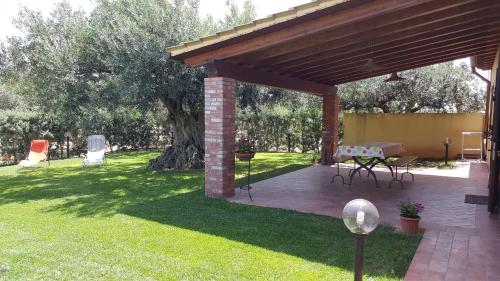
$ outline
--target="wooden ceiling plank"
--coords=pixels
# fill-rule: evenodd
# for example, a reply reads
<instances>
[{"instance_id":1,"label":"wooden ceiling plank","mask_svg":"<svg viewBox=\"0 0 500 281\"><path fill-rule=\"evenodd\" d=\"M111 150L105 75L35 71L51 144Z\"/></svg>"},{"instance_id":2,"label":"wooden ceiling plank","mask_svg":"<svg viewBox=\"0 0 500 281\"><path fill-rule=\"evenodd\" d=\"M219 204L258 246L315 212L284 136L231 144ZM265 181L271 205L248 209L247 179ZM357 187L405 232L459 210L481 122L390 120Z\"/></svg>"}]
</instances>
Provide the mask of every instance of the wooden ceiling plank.
<instances>
[{"instance_id":1,"label":"wooden ceiling plank","mask_svg":"<svg viewBox=\"0 0 500 281\"><path fill-rule=\"evenodd\" d=\"M350 76L354 74L365 73L369 74L372 73L384 72L385 74L387 69L392 70L395 66L399 65L403 65L416 64L420 65L421 62L426 62L431 61L435 58L440 58L444 57L451 56L455 57L456 54L464 55L481 50L483 51L486 50L488 51L495 48L495 43L485 46L477 46L459 49L455 50L451 50L448 52L443 52L435 53L431 55L423 56L416 58L408 59L404 61L399 60L395 59L386 63L384 68L378 71L366 72L363 71L358 68L353 68L347 69L342 72L333 71L329 72L325 71L325 74L317 77L306 79L309 81L322 81L326 80L339 79Z\"/></svg>"},{"instance_id":2,"label":"wooden ceiling plank","mask_svg":"<svg viewBox=\"0 0 500 281\"><path fill-rule=\"evenodd\" d=\"M475 54L473 53L468 53L464 54L460 54L443 58L442 59L436 58L430 61L422 62L417 64L405 65L401 65L388 70L390 72L380 72L369 74L364 74L354 75L344 78L340 79L328 80L325 79L322 83L328 83L338 85L355 81L362 80L374 77L378 77L380 76L387 75L393 72L400 72L408 70L427 66L446 62L461 58L464 58Z\"/></svg>"},{"instance_id":3,"label":"wooden ceiling plank","mask_svg":"<svg viewBox=\"0 0 500 281\"><path fill-rule=\"evenodd\" d=\"M478 47L485 45L495 44L500 41L500 36L496 35L484 37L479 40L470 40L453 44L441 46L405 53L404 55L390 54L384 55L385 60L380 56L374 57L375 62L383 67L388 63L394 61L401 61L425 58L437 54L449 52L457 50L461 50ZM331 70L335 73L344 73L348 69L357 69L367 60L355 60L342 65L331 66L320 71L305 75L298 76L295 78L304 79L315 79L324 75Z\"/></svg>"},{"instance_id":4,"label":"wooden ceiling plank","mask_svg":"<svg viewBox=\"0 0 500 281\"><path fill-rule=\"evenodd\" d=\"M379 71L383 71L390 67L398 64L419 63L419 61L426 61L435 57L440 57L449 54L464 53L475 50L480 49L488 49L494 47L494 43L484 46L475 46L453 50L436 53L429 55L423 56L407 59L403 61L395 59L388 61L383 65L386 66ZM325 78L330 78L334 77L339 78L343 77L348 76L354 73L365 73L357 67L353 67L351 68L347 68L342 71L339 71L335 69L331 69L331 71L325 71L324 74L313 77L307 78L307 80L312 81L321 81Z\"/></svg>"},{"instance_id":5,"label":"wooden ceiling plank","mask_svg":"<svg viewBox=\"0 0 500 281\"><path fill-rule=\"evenodd\" d=\"M435 57L440 58L449 55L462 54L474 51L481 50L490 50L495 48L495 43L490 44L485 46L481 46L481 45L458 49L446 51L437 52L432 54L416 57L409 59L403 61L395 59L391 61L386 62L384 66L386 67L378 71L383 71L396 65L399 63L402 64L416 64L422 61L427 61L431 60ZM312 78L309 80L316 81L321 81L325 78L340 78L351 75L354 73L372 73L370 72L365 72L358 68L350 68L340 72L333 70L329 72L325 71L324 75Z\"/></svg>"},{"instance_id":6,"label":"wooden ceiling plank","mask_svg":"<svg viewBox=\"0 0 500 281\"><path fill-rule=\"evenodd\" d=\"M365 75L353 76L347 78L336 80L331 80L322 82L327 83L338 85L336 86L341 85L347 83L367 79L380 76L387 75L393 72L399 72L417 68L425 67L430 65L442 63L469 56L469 54L465 55L457 56L450 58L450 57L442 59L437 59L430 62L423 62L423 63L406 66L402 66L396 69L401 69L399 70L393 70L387 73L381 73L369 75L363 74ZM493 62L487 70L491 69Z\"/></svg>"},{"instance_id":7,"label":"wooden ceiling plank","mask_svg":"<svg viewBox=\"0 0 500 281\"><path fill-rule=\"evenodd\" d=\"M323 83L328 83L338 85L348 82L389 74L393 72L398 72L431 65L450 61L471 56L494 52L497 47L493 46L488 46L481 48L466 50L444 54L445 55L435 56L425 59L421 59L414 61L410 61L405 63L397 62L392 63L382 70L373 72L364 72L360 71L354 72L340 76L332 76L327 78L317 79L316 81Z\"/></svg>"},{"instance_id":8,"label":"wooden ceiling plank","mask_svg":"<svg viewBox=\"0 0 500 281\"><path fill-rule=\"evenodd\" d=\"M282 74L285 74L300 77L300 76L319 72L323 69L334 66L335 67L339 67L343 65L343 62L352 63L356 61L362 64L369 58L372 56L377 59L383 58L384 55L403 54L413 50L424 49L430 49L435 46L442 46L446 43L450 44L456 44L460 42L465 43L476 38L483 38L478 36L485 36L484 31L480 31L480 34L470 34L464 33L459 35L461 36L450 41L447 36L438 41L433 41L433 40L422 42L418 42L407 44L407 48L397 45L390 48L378 50L372 53L353 53L346 55L339 56L339 58L333 58L329 61L310 67L303 69L299 69L293 72L289 71L283 71ZM500 23L496 27L500 32ZM472 38L471 36L476 36Z\"/></svg>"},{"instance_id":9,"label":"wooden ceiling plank","mask_svg":"<svg viewBox=\"0 0 500 281\"><path fill-rule=\"evenodd\" d=\"M188 53L183 54L183 56L178 58L193 66L198 66L211 59L223 60L224 59L257 50L262 50L282 43L304 38L304 36L316 33L320 33L326 30L345 25L354 24L364 19L381 17L394 12L401 11L401 12L410 11L423 5L429 3L430 6L442 7L444 2L450 5L458 5L464 2L475 2L471 0L465 1L460 1L442 0L438 1L432 0L408 0L404 1L396 0L374 0L360 5L354 8L342 10L334 13L271 33L262 35L255 38L236 43L229 46L224 47L205 52L192 56ZM483 1L492 1L490 0L480 0Z\"/></svg>"},{"instance_id":10,"label":"wooden ceiling plank","mask_svg":"<svg viewBox=\"0 0 500 281\"><path fill-rule=\"evenodd\" d=\"M380 38L381 44L372 48L367 46L366 42L348 46L338 49L334 52L313 57L307 60L305 59L299 62L283 64L261 69L266 70L275 71L279 69L281 73L287 73L299 70L302 71L318 67L322 64L327 64L331 61L335 61L337 57L348 59L355 52L359 52L364 51L364 53L370 55L374 53L386 52L393 49L410 45L419 45L428 42L432 43L438 40L447 40L456 36L463 36L475 32L483 32L485 28L497 27L500 23L500 17L497 16L500 9L495 11L497 14L492 15L491 18L485 18L473 21L476 23L481 23L482 26L472 25L472 22L467 22L458 26L446 27L442 29L427 31L415 35L408 34L405 36L393 37L392 41L388 38Z\"/></svg>"},{"instance_id":11,"label":"wooden ceiling plank","mask_svg":"<svg viewBox=\"0 0 500 281\"><path fill-rule=\"evenodd\" d=\"M364 44L366 48L369 40L373 46L384 43L382 40L377 40L377 37L385 36L384 40L394 40L403 36L402 32L406 35L413 33L427 31L449 25L461 23L465 20L459 17L467 16L466 21L474 21L476 13L481 14L483 19L491 15L493 9L500 7L498 2L490 7L482 3L472 3L462 6L456 6L446 10L427 10L428 15L424 16L418 16L418 13L413 15L385 25L377 26L370 23L354 25L350 27L342 28L330 32L330 34L325 34L318 39L320 43L307 48L303 44L310 44L313 42L306 37L301 40L306 43L291 42L281 47L281 52L277 55L273 55L274 50L268 49L260 53L250 53L235 59L230 57L231 62L254 67L267 67L271 70L282 67L282 64L286 63L293 64L301 61L315 59L318 61L322 61L321 55L327 54L334 50L354 44ZM384 14L383 20L388 20ZM324 38L333 38L328 40Z\"/></svg>"}]
</instances>

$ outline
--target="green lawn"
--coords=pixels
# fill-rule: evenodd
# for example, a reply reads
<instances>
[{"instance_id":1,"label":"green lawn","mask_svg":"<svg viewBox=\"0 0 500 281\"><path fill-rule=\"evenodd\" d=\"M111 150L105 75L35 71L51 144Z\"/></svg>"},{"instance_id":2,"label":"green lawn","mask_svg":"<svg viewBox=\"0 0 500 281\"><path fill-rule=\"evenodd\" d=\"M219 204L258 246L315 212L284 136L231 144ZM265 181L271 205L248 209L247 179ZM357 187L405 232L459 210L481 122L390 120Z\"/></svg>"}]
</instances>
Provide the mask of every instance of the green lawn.
<instances>
[{"instance_id":1,"label":"green lawn","mask_svg":"<svg viewBox=\"0 0 500 281\"><path fill-rule=\"evenodd\" d=\"M133 152L108 156L108 165L100 168L81 170L81 159L53 161L50 167L33 171L16 172L16 167L0 167L0 264L8 264L11 270L0 274L1 280L352 280L354 237L348 233L341 221L333 218L289 211L240 205L219 200L205 198L203 192L203 171L176 171L147 174L145 167L148 160L156 156L159 152ZM380 227L366 240L366 280L402 280L420 238L403 235L388 227ZM311 155L278 153L258 153L253 166L256 180L305 167L311 163ZM246 167L238 162L238 177L242 178Z\"/></svg>"}]
</instances>

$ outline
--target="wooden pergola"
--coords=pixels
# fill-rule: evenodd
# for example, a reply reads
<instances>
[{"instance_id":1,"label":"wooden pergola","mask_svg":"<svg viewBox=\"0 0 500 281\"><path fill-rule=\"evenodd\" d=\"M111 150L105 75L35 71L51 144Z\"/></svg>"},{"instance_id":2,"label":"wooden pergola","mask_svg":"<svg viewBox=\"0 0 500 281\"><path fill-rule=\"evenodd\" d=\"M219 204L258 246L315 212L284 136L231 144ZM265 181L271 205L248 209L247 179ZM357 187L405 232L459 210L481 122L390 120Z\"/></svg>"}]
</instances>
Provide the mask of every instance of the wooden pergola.
<instances>
[{"instance_id":1,"label":"wooden pergola","mask_svg":"<svg viewBox=\"0 0 500 281\"><path fill-rule=\"evenodd\" d=\"M476 67L487 70L493 69L500 43L500 0L486 0L319 0L222 32L168 49L169 56L193 66L203 66L208 69L209 77L205 82L205 132L206 192L207 196L222 197L234 195L234 142L235 80L310 93L323 97L323 147L322 158L327 164L335 149L338 107L337 86L349 82L473 56Z\"/></svg>"}]
</instances>

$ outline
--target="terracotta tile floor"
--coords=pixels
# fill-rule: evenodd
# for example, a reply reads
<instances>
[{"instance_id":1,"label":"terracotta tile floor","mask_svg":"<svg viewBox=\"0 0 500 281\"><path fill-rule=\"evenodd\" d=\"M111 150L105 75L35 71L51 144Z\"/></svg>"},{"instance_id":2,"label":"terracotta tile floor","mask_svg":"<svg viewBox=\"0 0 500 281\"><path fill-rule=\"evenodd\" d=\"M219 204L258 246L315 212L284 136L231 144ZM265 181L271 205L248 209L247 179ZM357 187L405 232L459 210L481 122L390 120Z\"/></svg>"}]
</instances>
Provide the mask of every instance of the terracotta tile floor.
<instances>
[{"instance_id":1,"label":"terracotta tile floor","mask_svg":"<svg viewBox=\"0 0 500 281\"><path fill-rule=\"evenodd\" d=\"M405 278L405 280L420 280L424 281L441 280L500 280L500 242L500 219L496 216L490 216L485 206L468 204L464 203L465 194L487 195L488 168L484 163L463 163L455 170L424 169L414 170L416 182L407 182L402 190L397 183L389 189L390 173L383 169L378 168L376 172L381 188L375 188L373 178L366 178L366 171L361 177L356 176L351 187L342 184L337 177L335 184L331 184L331 178L335 171L333 167L318 165L252 184L252 202L244 190L229 200L239 203L278 208L290 209L303 212L339 217L345 204L354 198L364 198L374 203L379 210L381 223L395 226L399 226L399 209L398 202L410 198L424 203L426 209L422 214L422 227L426 229L424 236ZM346 176L348 168L342 168L341 173Z\"/></svg>"}]
</instances>

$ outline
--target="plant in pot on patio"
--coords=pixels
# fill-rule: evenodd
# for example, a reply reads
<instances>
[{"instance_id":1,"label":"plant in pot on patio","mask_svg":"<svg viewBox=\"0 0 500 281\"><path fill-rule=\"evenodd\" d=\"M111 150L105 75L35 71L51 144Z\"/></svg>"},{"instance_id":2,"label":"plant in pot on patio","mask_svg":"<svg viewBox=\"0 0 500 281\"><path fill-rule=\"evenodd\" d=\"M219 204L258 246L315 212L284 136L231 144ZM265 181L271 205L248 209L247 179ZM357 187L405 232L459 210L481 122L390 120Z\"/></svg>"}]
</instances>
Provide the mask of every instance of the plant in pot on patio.
<instances>
[{"instance_id":1,"label":"plant in pot on patio","mask_svg":"<svg viewBox=\"0 0 500 281\"><path fill-rule=\"evenodd\" d=\"M255 151L255 142L251 141L247 139L241 139L241 140L237 142L237 146L235 156L241 161L249 161L254 158L256 152Z\"/></svg>"},{"instance_id":2,"label":"plant in pot on patio","mask_svg":"<svg viewBox=\"0 0 500 281\"><path fill-rule=\"evenodd\" d=\"M400 217L401 227L404 232L410 234L415 234L419 232L419 227L420 217L418 214L424 210L424 206L421 203L409 200L400 202Z\"/></svg>"}]
</instances>

